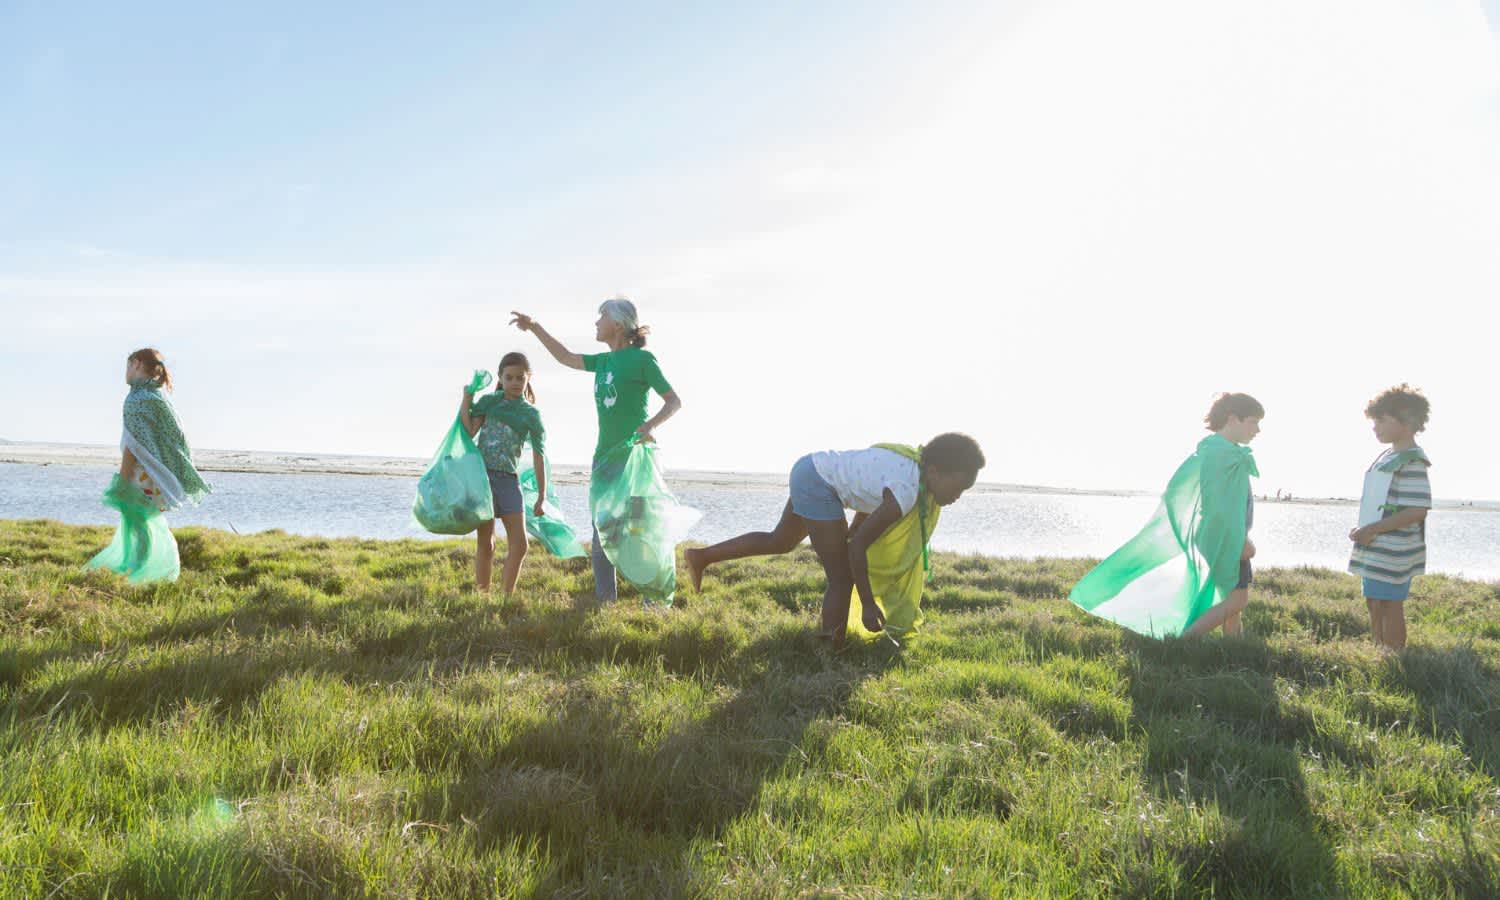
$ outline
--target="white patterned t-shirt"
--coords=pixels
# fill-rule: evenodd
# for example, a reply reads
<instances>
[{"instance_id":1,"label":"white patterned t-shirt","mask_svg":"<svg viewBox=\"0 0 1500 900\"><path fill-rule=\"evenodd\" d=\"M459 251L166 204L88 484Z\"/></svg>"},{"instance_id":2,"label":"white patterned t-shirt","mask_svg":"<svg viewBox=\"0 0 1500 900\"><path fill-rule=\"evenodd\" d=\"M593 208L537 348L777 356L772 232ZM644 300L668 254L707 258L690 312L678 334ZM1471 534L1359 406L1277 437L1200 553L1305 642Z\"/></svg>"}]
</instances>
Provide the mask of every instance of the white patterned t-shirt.
<instances>
[{"instance_id":1,"label":"white patterned t-shirt","mask_svg":"<svg viewBox=\"0 0 1500 900\"><path fill-rule=\"evenodd\" d=\"M836 492L844 506L859 513L872 514L883 500L883 491L890 488L904 516L914 508L919 494L920 482L920 467L916 461L887 449L871 448L851 451L824 451L811 454L811 460L816 471Z\"/></svg>"}]
</instances>

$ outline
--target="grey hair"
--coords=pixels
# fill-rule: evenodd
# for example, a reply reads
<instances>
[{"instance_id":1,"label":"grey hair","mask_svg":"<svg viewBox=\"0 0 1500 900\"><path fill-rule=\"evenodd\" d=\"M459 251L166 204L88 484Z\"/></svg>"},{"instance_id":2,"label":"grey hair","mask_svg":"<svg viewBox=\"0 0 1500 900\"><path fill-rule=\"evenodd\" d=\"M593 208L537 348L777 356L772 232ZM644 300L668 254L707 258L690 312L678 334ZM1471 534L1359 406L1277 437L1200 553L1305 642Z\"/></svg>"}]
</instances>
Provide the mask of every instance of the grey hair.
<instances>
[{"instance_id":1,"label":"grey hair","mask_svg":"<svg viewBox=\"0 0 1500 900\"><path fill-rule=\"evenodd\" d=\"M601 304L599 311L622 326L627 333L633 334L639 327L639 320L636 308L632 301L625 297L620 296L607 300Z\"/></svg>"}]
</instances>

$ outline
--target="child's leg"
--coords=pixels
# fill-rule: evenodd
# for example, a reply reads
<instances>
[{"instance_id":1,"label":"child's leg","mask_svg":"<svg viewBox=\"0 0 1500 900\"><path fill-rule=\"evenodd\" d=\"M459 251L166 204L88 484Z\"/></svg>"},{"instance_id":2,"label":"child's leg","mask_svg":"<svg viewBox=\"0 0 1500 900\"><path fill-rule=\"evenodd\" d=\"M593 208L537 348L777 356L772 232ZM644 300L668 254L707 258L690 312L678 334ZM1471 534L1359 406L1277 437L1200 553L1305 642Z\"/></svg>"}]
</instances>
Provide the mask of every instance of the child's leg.
<instances>
[{"instance_id":1,"label":"child's leg","mask_svg":"<svg viewBox=\"0 0 1500 900\"><path fill-rule=\"evenodd\" d=\"M1236 607L1231 611L1227 612L1223 625L1223 632L1225 636L1243 636L1242 617L1242 612L1248 605L1248 588L1232 591L1229 600L1229 605Z\"/></svg>"},{"instance_id":2,"label":"child's leg","mask_svg":"<svg viewBox=\"0 0 1500 900\"><path fill-rule=\"evenodd\" d=\"M476 587L480 590L487 591L490 587L493 559L495 550L494 523L493 519L480 525L476 533L477 546L476 550L475 571Z\"/></svg>"},{"instance_id":3,"label":"child's leg","mask_svg":"<svg viewBox=\"0 0 1500 900\"><path fill-rule=\"evenodd\" d=\"M833 639L835 648L841 647L845 636L851 595L854 586L849 556L847 523L843 519L832 521L806 521L805 525L815 551L823 565L827 582L822 608L822 632Z\"/></svg>"},{"instance_id":4,"label":"child's leg","mask_svg":"<svg viewBox=\"0 0 1500 900\"><path fill-rule=\"evenodd\" d=\"M1404 603L1400 601L1382 601L1377 601L1383 621L1382 628L1383 645L1389 649L1397 651L1404 649L1406 642L1406 624L1404 618Z\"/></svg>"},{"instance_id":5,"label":"child's leg","mask_svg":"<svg viewBox=\"0 0 1500 900\"><path fill-rule=\"evenodd\" d=\"M1225 634L1243 634L1239 626L1239 616L1248 602L1248 588L1240 588L1232 591L1224 601L1208 610L1184 633L1183 637L1201 637L1217 627L1225 626ZM1231 615L1234 619L1234 626L1237 630L1233 632L1229 631Z\"/></svg>"},{"instance_id":6,"label":"child's leg","mask_svg":"<svg viewBox=\"0 0 1500 900\"><path fill-rule=\"evenodd\" d=\"M1384 630L1384 617L1380 607L1383 602L1367 597L1366 601L1370 617L1372 640L1377 646L1385 645Z\"/></svg>"},{"instance_id":7,"label":"child's leg","mask_svg":"<svg viewBox=\"0 0 1500 900\"><path fill-rule=\"evenodd\" d=\"M506 533L507 554L502 573L502 587L503 595L508 597L513 593L528 546L527 537L524 522L524 514L520 513L505 514L501 519Z\"/></svg>"},{"instance_id":8,"label":"child's leg","mask_svg":"<svg viewBox=\"0 0 1500 900\"><path fill-rule=\"evenodd\" d=\"M711 565L715 563L754 556L789 553L808 535L807 525L801 517L795 514L789 500L774 531L747 533L708 547L687 549L685 557L694 590L700 590L703 573Z\"/></svg>"}]
</instances>

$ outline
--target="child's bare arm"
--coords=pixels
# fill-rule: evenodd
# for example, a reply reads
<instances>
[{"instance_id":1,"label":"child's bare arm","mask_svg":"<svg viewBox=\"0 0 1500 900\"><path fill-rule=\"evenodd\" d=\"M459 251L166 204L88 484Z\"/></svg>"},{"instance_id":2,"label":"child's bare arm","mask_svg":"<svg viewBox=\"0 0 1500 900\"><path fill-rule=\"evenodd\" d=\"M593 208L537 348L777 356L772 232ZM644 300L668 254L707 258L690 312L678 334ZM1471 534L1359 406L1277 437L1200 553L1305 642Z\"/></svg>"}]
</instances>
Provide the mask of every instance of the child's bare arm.
<instances>
[{"instance_id":1,"label":"child's bare arm","mask_svg":"<svg viewBox=\"0 0 1500 900\"><path fill-rule=\"evenodd\" d=\"M121 477L128 481L134 476L137 465L137 461L132 452L128 449L122 450L122 460L120 472Z\"/></svg>"},{"instance_id":2,"label":"child's bare arm","mask_svg":"<svg viewBox=\"0 0 1500 900\"><path fill-rule=\"evenodd\" d=\"M881 504L851 531L849 542L850 568L863 609L866 627L876 631L884 624L883 617L875 603L872 587L870 583L867 553L869 549L888 529L902 518L903 513L892 492L886 488ZM877 628L870 628L871 624L875 624Z\"/></svg>"},{"instance_id":3,"label":"child's bare arm","mask_svg":"<svg viewBox=\"0 0 1500 900\"><path fill-rule=\"evenodd\" d=\"M537 500L534 506L533 513L537 518L545 516L544 506L547 494L547 472L543 454L533 448L533 463L537 487Z\"/></svg>"},{"instance_id":4,"label":"child's bare arm","mask_svg":"<svg viewBox=\"0 0 1500 900\"><path fill-rule=\"evenodd\" d=\"M1418 507L1403 509L1388 517L1350 532L1350 540L1367 547L1378 535L1424 522L1428 512L1427 508Z\"/></svg>"},{"instance_id":5,"label":"child's bare arm","mask_svg":"<svg viewBox=\"0 0 1500 900\"><path fill-rule=\"evenodd\" d=\"M472 415L472 394L467 389L463 393L459 410L459 416L462 424L471 439L483 425L485 417Z\"/></svg>"}]
</instances>

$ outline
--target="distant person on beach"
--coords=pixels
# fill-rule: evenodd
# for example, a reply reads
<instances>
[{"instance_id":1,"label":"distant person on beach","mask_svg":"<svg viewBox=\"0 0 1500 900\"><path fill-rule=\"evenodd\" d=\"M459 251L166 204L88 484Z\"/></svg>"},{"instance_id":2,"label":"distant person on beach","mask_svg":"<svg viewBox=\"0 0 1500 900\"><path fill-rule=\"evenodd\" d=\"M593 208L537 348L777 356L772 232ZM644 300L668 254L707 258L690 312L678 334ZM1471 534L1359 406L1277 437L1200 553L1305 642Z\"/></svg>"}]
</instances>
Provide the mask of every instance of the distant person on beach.
<instances>
[{"instance_id":1,"label":"distant person on beach","mask_svg":"<svg viewBox=\"0 0 1500 900\"><path fill-rule=\"evenodd\" d=\"M533 514L541 518L546 494L545 432L531 382L531 366L525 354L513 352L503 355L498 367L497 389L475 400L467 388L461 398L460 419L481 452L492 492L494 513L505 529L507 556L502 569L502 592L507 598L513 593L528 546L523 500L518 475L523 447L531 444L539 494ZM493 519L478 526L475 583L480 590L489 590L495 546L495 529Z\"/></svg>"},{"instance_id":2,"label":"distant person on beach","mask_svg":"<svg viewBox=\"0 0 1500 900\"><path fill-rule=\"evenodd\" d=\"M1134 538L1092 570L1074 588L1069 598L1082 609L1149 636L1200 636L1220 626L1225 635L1242 635L1241 614L1248 603L1255 547L1248 534L1254 518L1250 478L1260 476L1248 446L1259 432L1264 409L1256 399L1244 393L1224 393L1217 397L1203 420L1210 431L1170 480L1155 516Z\"/></svg>"},{"instance_id":3,"label":"distant person on beach","mask_svg":"<svg viewBox=\"0 0 1500 900\"><path fill-rule=\"evenodd\" d=\"M172 391L173 381L160 351L145 347L128 355L124 375L130 390L124 402L120 468L103 498L104 503L121 514L121 523L112 544L89 561L88 568L105 568L128 576L134 583L177 579L179 568L177 546L161 514L187 503L197 503L211 491L193 464L191 451L167 392Z\"/></svg>"},{"instance_id":4,"label":"distant person on beach","mask_svg":"<svg viewBox=\"0 0 1500 900\"><path fill-rule=\"evenodd\" d=\"M557 361L567 367L593 373L599 433L592 464L591 479L615 479L621 450L635 440L654 442L654 431L680 410L683 402L664 375L654 355L645 349L650 328L641 324L634 303L620 296L600 304L595 338L609 347L607 353L579 354L568 349L531 316L513 311L511 323L521 330L532 332ZM616 569L602 548L597 528L593 532L591 557L595 584L595 602L612 603L617 597ZM664 402L657 415L647 418L649 395L653 390Z\"/></svg>"},{"instance_id":5,"label":"distant person on beach","mask_svg":"<svg viewBox=\"0 0 1500 900\"><path fill-rule=\"evenodd\" d=\"M1358 524L1348 535L1353 544L1348 571L1361 577L1375 643L1383 648L1399 652L1406 644L1404 602L1409 595L1412 579L1426 571L1425 521L1433 499L1427 471L1432 464L1415 439L1428 423L1430 404L1421 391L1403 383L1380 393L1367 406L1364 413L1372 421L1375 439L1390 446L1371 464L1365 475Z\"/></svg>"},{"instance_id":6,"label":"distant person on beach","mask_svg":"<svg viewBox=\"0 0 1500 900\"><path fill-rule=\"evenodd\" d=\"M789 478L790 497L773 532L751 532L708 547L688 549L684 554L694 589L700 591L703 574L714 563L754 556L788 553L809 537L827 577L820 634L843 646L853 591L861 600L861 620L866 631L879 632L889 624L892 632L910 630L918 623L920 594L928 568L928 545L941 508L952 504L973 485L986 460L978 444L966 435L947 432L919 449L886 444L862 450L817 452L802 457L792 467ZM852 524L846 522L846 508L855 512Z\"/></svg>"}]
</instances>

